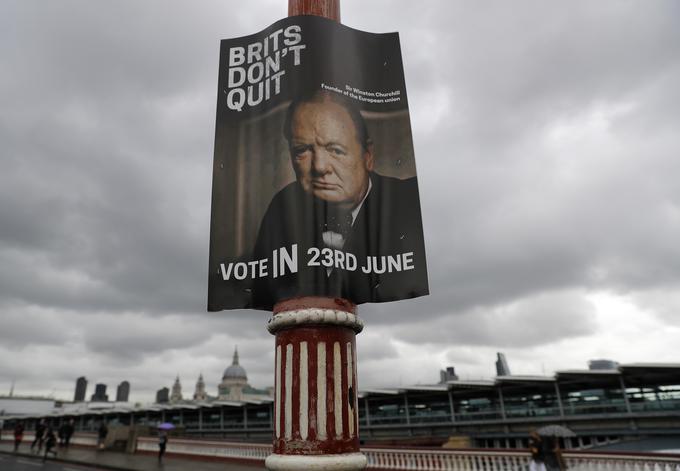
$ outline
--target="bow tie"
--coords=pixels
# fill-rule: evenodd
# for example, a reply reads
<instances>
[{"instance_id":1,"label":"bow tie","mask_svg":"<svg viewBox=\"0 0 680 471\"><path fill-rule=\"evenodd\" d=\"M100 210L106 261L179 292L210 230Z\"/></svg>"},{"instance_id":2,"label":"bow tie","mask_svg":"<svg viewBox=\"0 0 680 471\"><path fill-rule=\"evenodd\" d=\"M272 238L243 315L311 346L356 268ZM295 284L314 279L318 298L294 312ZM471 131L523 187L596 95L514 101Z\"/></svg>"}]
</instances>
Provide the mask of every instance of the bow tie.
<instances>
[{"instance_id":1,"label":"bow tie","mask_svg":"<svg viewBox=\"0 0 680 471\"><path fill-rule=\"evenodd\" d=\"M328 215L325 222L321 226L321 232L331 231L342 235L346 238L349 234L351 230L352 224L352 214L348 212L341 215Z\"/></svg>"}]
</instances>

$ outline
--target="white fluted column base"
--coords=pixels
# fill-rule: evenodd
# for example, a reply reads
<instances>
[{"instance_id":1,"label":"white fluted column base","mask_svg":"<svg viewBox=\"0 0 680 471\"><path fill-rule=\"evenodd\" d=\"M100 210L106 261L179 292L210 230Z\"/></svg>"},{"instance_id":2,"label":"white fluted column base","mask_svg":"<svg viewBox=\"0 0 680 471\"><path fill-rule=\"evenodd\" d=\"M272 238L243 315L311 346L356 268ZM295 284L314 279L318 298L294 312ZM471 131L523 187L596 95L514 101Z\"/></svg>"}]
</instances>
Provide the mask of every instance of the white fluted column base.
<instances>
[{"instance_id":1,"label":"white fluted column base","mask_svg":"<svg viewBox=\"0 0 680 471\"><path fill-rule=\"evenodd\" d=\"M265 461L265 465L269 471L301 471L305 470L316 471L357 471L364 470L367 465L367 460L366 456L360 453L348 453L346 454L312 455L290 455L272 454L267 457Z\"/></svg>"}]
</instances>

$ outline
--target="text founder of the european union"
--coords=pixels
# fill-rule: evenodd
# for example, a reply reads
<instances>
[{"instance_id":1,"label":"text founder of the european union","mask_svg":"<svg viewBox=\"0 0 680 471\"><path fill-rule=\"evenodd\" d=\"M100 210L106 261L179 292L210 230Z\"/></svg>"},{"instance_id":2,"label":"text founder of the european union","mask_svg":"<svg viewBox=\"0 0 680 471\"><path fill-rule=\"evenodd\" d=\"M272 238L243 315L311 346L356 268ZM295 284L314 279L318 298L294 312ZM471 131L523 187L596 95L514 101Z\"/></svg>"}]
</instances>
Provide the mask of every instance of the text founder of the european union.
<instances>
[{"instance_id":1,"label":"text founder of the european union","mask_svg":"<svg viewBox=\"0 0 680 471\"><path fill-rule=\"evenodd\" d=\"M429 294L417 181L415 177L402 180L375 174L373 145L363 117L353 104L337 93L326 91L317 91L294 100L288 109L283 131L288 144L296 181L286 186L274 196L261 222L255 248L255 258L269 257L275 250L296 245L301 259L297 272L257 279L253 288L253 308L270 309L278 301L292 297L314 295L346 298L356 303L390 301Z\"/></svg>"}]
</instances>

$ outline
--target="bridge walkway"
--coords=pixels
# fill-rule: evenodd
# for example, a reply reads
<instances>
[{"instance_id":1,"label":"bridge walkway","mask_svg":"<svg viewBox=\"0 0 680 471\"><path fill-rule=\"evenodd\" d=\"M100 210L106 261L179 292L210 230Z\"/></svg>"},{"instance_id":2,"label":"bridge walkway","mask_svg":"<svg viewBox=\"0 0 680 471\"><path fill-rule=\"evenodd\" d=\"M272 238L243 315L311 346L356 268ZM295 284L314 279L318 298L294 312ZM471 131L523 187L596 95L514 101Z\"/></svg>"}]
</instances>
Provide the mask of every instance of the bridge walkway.
<instances>
[{"instance_id":1,"label":"bridge walkway","mask_svg":"<svg viewBox=\"0 0 680 471\"><path fill-rule=\"evenodd\" d=\"M57 461L78 465L92 466L106 470L121 471L147 471L151 470L174 471L253 471L265 469L263 465L234 463L222 460L216 461L208 461L180 458L166 455L163 459L163 463L159 464L156 456L144 454L127 454L122 452L71 446L68 450L58 449ZM30 451L30 443L23 442L17 455L36 458L37 454ZM0 453L7 454L13 454L13 445L3 441L0 445ZM55 461L51 454L47 461Z\"/></svg>"}]
</instances>

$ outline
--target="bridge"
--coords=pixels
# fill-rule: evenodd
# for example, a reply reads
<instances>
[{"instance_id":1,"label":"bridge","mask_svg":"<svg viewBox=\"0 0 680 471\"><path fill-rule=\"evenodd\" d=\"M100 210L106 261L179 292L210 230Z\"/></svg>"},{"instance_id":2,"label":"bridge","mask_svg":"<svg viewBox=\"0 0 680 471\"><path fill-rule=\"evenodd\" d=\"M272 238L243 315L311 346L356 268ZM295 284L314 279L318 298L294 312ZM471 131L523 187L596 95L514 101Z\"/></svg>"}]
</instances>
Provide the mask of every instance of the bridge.
<instances>
[{"instance_id":1,"label":"bridge","mask_svg":"<svg viewBox=\"0 0 680 471\"><path fill-rule=\"evenodd\" d=\"M396 388L360 391L359 396L359 418L361 439L365 444L378 446L387 444L440 446L451 436L464 437L469 448L527 448L528 431L543 425L557 423L570 427L578 436L564 440L562 448L583 450L617 442L653 437L677 437L680 443L680 364L625 364L610 370L561 370L552 376L499 376L492 380L455 380L436 385L418 385ZM153 427L160 422L173 422L186 438L208 438L271 443L274 399L236 401L189 402L140 406L102 403L97 408L70 409L65 406L46 413L29 416L5 416L5 429L10 430L15 420L23 420L28 431L33 430L38 420L45 419L56 428L65 420L74 419L77 432L94 432L102 420L112 425Z\"/></svg>"},{"instance_id":2,"label":"bridge","mask_svg":"<svg viewBox=\"0 0 680 471\"><path fill-rule=\"evenodd\" d=\"M362 452L368 457L368 470L426 470L433 471L456 470L475 471L512 470L527 470L529 462L528 450L469 449L461 450L449 450L438 448L374 447L362 447ZM271 451L271 446L262 444L230 442L222 440L180 439L173 438L168 445L165 470L182 469L192 460L191 469L203 470L222 469L240 471L251 469L263 469L264 459ZM680 454L594 452L596 451L571 451L563 453L570 470L583 471L608 470L637 471L680 471ZM72 440L73 445L83 451L72 453L70 449L62 459L69 462L69 456L78 457L70 461L75 463L106 466L112 469L122 469L139 470L148 469L149 463L155 464L155 458L148 456L157 453L157 439L153 437L141 437L137 439L133 454L95 451L96 435L79 433ZM0 453L11 454L11 436L5 433L0 444ZM33 436L30 432L25 438L24 448L33 440Z\"/></svg>"}]
</instances>

